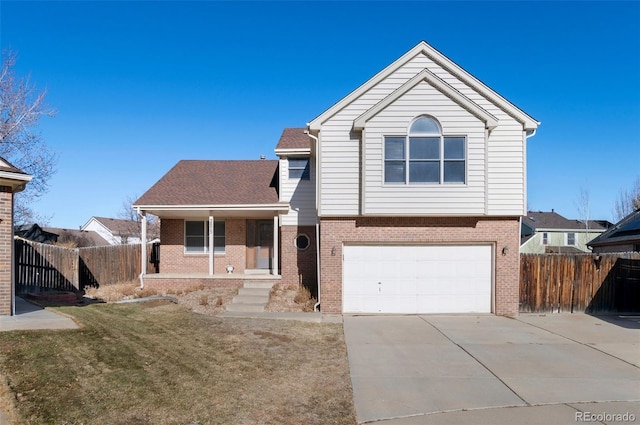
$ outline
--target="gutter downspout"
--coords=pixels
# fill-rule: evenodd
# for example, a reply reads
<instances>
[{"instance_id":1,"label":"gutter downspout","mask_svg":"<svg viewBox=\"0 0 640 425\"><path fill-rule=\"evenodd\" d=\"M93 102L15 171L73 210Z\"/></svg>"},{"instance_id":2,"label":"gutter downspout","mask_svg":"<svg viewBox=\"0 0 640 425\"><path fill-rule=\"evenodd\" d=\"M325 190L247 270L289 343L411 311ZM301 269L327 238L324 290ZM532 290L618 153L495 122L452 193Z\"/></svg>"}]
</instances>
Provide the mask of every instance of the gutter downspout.
<instances>
[{"instance_id":1,"label":"gutter downspout","mask_svg":"<svg viewBox=\"0 0 640 425\"><path fill-rule=\"evenodd\" d=\"M319 209L318 208L319 197L318 190L319 185L318 176L319 171L318 151L319 143L318 137L311 134L309 130L305 130L305 133L315 141L315 165L316 203L316 257L317 265L316 269L317 275L318 300L314 307L314 311L320 311L321 299L321 270L320 241L320 224L318 214Z\"/></svg>"},{"instance_id":2,"label":"gutter downspout","mask_svg":"<svg viewBox=\"0 0 640 425\"><path fill-rule=\"evenodd\" d=\"M140 285L140 289L144 289L144 282L143 278L146 273L147 253L147 223L146 212L141 211L140 207L137 207L136 210L137 215L142 218L141 219L141 273L139 276Z\"/></svg>"}]
</instances>

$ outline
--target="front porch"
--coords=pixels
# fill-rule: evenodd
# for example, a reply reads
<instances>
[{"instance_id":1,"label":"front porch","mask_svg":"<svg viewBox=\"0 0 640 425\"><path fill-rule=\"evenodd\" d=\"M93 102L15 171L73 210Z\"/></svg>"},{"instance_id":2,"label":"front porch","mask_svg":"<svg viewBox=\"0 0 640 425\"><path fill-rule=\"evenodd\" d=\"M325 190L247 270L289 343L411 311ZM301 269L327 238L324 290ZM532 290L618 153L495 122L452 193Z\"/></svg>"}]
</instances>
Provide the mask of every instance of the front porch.
<instances>
[{"instance_id":1,"label":"front porch","mask_svg":"<svg viewBox=\"0 0 640 425\"><path fill-rule=\"evenodd\" d=\"M245 282L252 281L257 281L278 283L282 280L281 276L267 273L217 273L211 274L198 272L194 273L172 272L174 273L167 273L147 274L142 277L144 288L154 289L159 291L172 292L186 291L195 288L211 287L218 288L239 288L243 286Z\"/></svg>"}]
</instances>

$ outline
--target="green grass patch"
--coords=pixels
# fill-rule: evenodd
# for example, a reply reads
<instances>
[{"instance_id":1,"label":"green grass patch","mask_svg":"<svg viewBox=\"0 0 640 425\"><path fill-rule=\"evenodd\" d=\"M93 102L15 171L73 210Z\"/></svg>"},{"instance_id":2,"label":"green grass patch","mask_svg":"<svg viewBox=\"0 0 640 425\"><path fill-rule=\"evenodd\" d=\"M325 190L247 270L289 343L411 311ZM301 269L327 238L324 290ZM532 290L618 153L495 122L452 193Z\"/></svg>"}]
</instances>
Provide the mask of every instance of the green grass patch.
<instances>
[{"instance_id":1,"label":"green grass patch","mask_svg":"<svg viewBox=\"0 0 640 425\"><path fill-rule=\"evenodd\" d=\"M226 319L194 314L180 305L157 303L122 305L99 304L82 307L60 307L60 311L74 316L84 327L70 331L0 332L0 370L14 397L13 406L20 424L296 424L356 424L342 326L338 324L249 319Z\"/></svg>"}]
</instances>

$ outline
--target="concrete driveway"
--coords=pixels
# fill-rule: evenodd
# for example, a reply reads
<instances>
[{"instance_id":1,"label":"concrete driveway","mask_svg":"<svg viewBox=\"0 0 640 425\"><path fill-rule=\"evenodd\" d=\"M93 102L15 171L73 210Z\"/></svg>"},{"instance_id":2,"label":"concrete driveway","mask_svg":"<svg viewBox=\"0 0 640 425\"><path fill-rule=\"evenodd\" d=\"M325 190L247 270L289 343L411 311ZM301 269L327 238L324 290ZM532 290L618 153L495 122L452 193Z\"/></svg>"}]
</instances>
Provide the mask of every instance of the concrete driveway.
<instances>
[{"instance_id":1,"label":"concrete driveway","mask_svg":"<svg viewBox=\"0 0 640 425\"><path fill-rule=\"evenodd\" d=\"M375 422L383 425L442 424L513 424L640 423L640 317L619 318L613 317L598 318L582 314L569 315L525 315L512 319L490 315L430 316L344 316L344 326L358 424Z\"/></svg>"}]
</instances>

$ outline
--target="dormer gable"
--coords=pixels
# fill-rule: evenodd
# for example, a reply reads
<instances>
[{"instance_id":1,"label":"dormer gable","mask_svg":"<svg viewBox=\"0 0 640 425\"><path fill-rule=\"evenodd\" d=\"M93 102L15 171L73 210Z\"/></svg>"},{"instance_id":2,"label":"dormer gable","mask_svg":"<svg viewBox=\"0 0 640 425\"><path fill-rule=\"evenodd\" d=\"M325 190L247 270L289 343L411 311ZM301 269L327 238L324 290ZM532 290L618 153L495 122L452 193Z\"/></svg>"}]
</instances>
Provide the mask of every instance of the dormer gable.
<instances>
[{"instance_id":1,"label":"dormer gable","mask_svg":"<svg viewBox=\"0 0 640 425\"><path fill-rule=\"evenodd\" d=\"M427 43L422 41L402 56L348 95L328 109L309 123L308 127L311 132L318 132L324 123L340 111L359 98L399 69L418 56L423 55L430 60L484 97L520 123L523 127L523 131L534 131L540 123L497 93ZM424 81L425 76L419 81ZM430 75L431 80L435 81Z\"/></svg>"}]
</instances>

